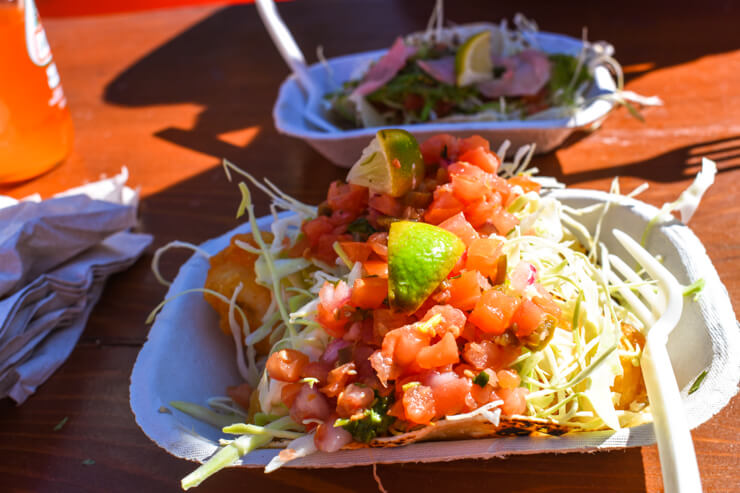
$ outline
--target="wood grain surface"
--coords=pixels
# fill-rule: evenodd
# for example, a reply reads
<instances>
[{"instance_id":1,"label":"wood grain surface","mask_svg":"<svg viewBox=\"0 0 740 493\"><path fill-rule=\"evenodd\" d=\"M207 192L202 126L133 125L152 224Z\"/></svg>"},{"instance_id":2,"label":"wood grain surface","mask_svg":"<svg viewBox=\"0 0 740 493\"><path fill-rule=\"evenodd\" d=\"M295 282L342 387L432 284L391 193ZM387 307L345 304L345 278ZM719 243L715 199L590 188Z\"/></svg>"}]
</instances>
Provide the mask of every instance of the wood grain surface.
<instances>
[{"instance_id":1,"label":"wood grain surface","mask_svg":"<svg viewBox=\"0 0 740 493\"><path fill-rule=\"evenodd\" d=\"M256 175L267 177L288 193L311 204L322 200L329 183L347 172L329 164L304 143L276 133L270 115L280 82L289 74L260 23L253 5L222 7L207 6L79 18L49 19L45 25L77 128L75 150L65 163L34 181L0 189L0 193L20 197L39 192L43 197L129 167L131 185L141 187L140 230L155 235L154 247L130 270L112 277L72 357L23 405L17 408L8 400L0 401L0 491L112 491L139 492L178 491L180 481L195 465L172 457L152 443L136 425L128 405L130 371L148 330L143 320L165 293L148 269L153 249L175 239L198 243L233 228L238 195L218 165L224 156ZM621 176L622 191L647 181L651 186L640 198L656 206L673 199L689 184L704 154L715 159L721 171L690 225L703 242L729 292L736 311L740 306L740 48L737 26L740 10L730 1L652 3L631 1L600 7L595 3L527 2L525 13L536 19L542 29L580 37L584 25L591 40L610 40L628 73L628 89L664 98L665 106L644 110L645 124L632 119L624 109L617 109L596 133L573 135L559 151L535 159L538 168L572 186L606 190L615 174ZM656 447L590 454L534 455L495 460L377 466L378 473L388 491L653 492L663 491ZM310 61L318 44L329 57L388 46L397 34L423 28L433 2L384 0L361 2L303 0L280 4L280 11ZM377 492L369 466L339 470L281 470L268 476L257 470L229 469L201 485L200 491ZM719 414L693 431L705 491L740 491L740 397L736 396ZM521 5L482 2L448 2L446 16L458 23L511 17ZM177 253L165 257L164 272L171 278L185 257ZM267 200L255 196L258 215L267 213ZM66 416L67 422L56 432L53 428Z\"/></svg>"}]
</instances>

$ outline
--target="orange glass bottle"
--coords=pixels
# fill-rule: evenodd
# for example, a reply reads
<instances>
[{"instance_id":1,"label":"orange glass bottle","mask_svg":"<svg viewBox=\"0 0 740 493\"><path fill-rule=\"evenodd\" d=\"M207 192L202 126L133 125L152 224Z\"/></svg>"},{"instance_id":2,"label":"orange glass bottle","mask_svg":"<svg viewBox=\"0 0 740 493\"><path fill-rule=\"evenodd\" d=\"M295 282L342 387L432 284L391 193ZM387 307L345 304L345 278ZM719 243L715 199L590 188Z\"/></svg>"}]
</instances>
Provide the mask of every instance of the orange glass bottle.
<instances>
[{"instance_id":1,"label":"orange glass bottle","mask_svg":"<svg viewBox=\"0 0 740 493\"><path fill-rule=\"evenodd\" d=\"M73 128L70 114L57 70L33 0L0 0L0 183L9 183L27 180L44 172L58 164L69 154L73 143Z\"/></svg>"}]
</instances>

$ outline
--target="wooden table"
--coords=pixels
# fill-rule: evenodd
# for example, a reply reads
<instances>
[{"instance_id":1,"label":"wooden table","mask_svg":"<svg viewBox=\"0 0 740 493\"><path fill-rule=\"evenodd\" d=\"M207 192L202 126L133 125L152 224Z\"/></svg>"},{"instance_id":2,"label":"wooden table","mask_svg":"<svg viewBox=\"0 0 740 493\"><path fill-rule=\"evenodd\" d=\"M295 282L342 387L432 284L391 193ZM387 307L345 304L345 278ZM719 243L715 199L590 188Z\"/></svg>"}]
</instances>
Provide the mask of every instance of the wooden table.
<instances>
[{"instance_id":1,"label":"wooden table","mask_svg":"<svg viewBox=\"0 0 740 493\"><path fill-rule=\"evenodd\" d=\"M83 18L47 19L45 24L73 113L77 133L75 150L65 164L34 181L0 191L20 198L34 192L49 195L127 166L131 174L130 184L141 187L141 230L155 235L154 247L131 270L112 277L77 347L62 368L21 407L0 400L0 491L177 491L180 480L194 465L174 458L148 440L135 423L128 404L129 373L149 328L143 321L165 292L149 271L152 250L174 238L198 243L233 228L238 195L218 165L224 156L259 176L266 176L299 200L318 204L331 180L342 178L346 172L329 164L302 142L277 134L271 121L271 107L287 70L261 25L253 6L221 8L211 6ZM610 9L542 1L526 7L543 29L578 36L587 24L590 39L609 39L617 48L617 56L628 70L628 88L646 95L660 94L666 106L645 110L646 124L633 120L623 108L615 111L597 133L572 137L561 150L537 159L536 166L572 186L607 189L613 176L620 174L623 191L646 181L652 186L641 197L655 206L676 198L699 168L700 155L715 158L721 171L691 223L727 286L735 309L740 308L740 204L738 197L740 173L740 55L736 24L739 12L730 2L706 1L691 7L658 7L646 2L621 2ZM655 446L603 453L523 456L497 460L378 466L378 473L389 491L572 491L657 492L663 489ZM282 3L279 8L310 60L319 43L328 57L388 46L396 35L424 27L432 2L355 2L325 1ZM268 476L257 470L227 469L205 483L200 491L376 491L370 467L337 470L281 470ZM740 397L735 397L722 412L693 431L705 491L740 491ZM512 18L516 8L503 2L448 2L447 17L458 22ZM164 269L171 277L184 257L172 253ZM267 213L267 201L259 197L256 212ZM60 431L52 430L64 417L70 418Z\"/></svg>"}]
</instances>

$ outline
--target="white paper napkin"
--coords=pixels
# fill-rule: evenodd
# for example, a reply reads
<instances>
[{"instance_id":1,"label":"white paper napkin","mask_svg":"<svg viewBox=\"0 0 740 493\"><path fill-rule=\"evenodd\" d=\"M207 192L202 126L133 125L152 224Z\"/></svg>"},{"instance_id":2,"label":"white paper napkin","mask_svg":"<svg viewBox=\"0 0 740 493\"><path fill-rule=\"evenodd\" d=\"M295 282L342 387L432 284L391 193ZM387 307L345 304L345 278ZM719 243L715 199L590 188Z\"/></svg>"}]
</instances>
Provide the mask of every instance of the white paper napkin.
<instances>
[{"instance_id":1,"label":"white paper napkin","mask_svg":"<svg viewBox=\"0 0 740 493\"><path fill-rule=\"evenodd\" d=\"M128 232L136 223L137 191L125 186L129 174L124 167L119 175L69 190L46 201L33 197L20 201L0 196L0 397L10 396L19 404L25 401L68 357L82 332L92 309L99 298L108 277L131 266L152 241L151 235Z\"/></svg>"}]
</instances>

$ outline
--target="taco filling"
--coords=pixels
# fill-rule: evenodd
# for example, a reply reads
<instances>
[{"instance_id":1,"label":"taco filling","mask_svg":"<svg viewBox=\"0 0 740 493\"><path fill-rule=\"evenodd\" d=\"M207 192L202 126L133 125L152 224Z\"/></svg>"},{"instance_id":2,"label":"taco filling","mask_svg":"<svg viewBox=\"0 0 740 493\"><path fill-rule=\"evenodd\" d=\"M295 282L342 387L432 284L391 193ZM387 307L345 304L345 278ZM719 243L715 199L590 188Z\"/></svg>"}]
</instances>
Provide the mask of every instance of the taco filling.
<instances>
[{"instance_id":1,"label":"taco filling","mask_svg":"<svg viewBox=\"0 0 740 493\"><path fill-rule=\"evenodd\" d=\"M597 232L589 232L577 219L587 210L569 208L544 192L554 181L524 172L533 149L521 149L511 161L504 161L506 145L494 153L485 138L438 135L420 144L404 130L381 130L349 173L349 182L332 182L325 201L317 207L300 204L268 182L262 183L227 162L227 173L238 172L273 198L271 232L259 232L247 184L239 183L243 198L239 211L248 215L253 233L233 236L229 247L211 257L204 297L220 315L222 330L234 338L242 384L225 390L229 397L213 398L209 409L192 403L172 403L175 408L221 427L234 437L212 459L183 481L183 487L193 486L254 448L269 446L283 449L266 468L268 472L293 459L315 452L370 446L394 446L424 440L523 434L552 434L633 426L651 419L639 362L644 341L642 324L621 301L615 285L607 282L609 266L599 262L606 252Z\"/></svg>"}]
</instances>

